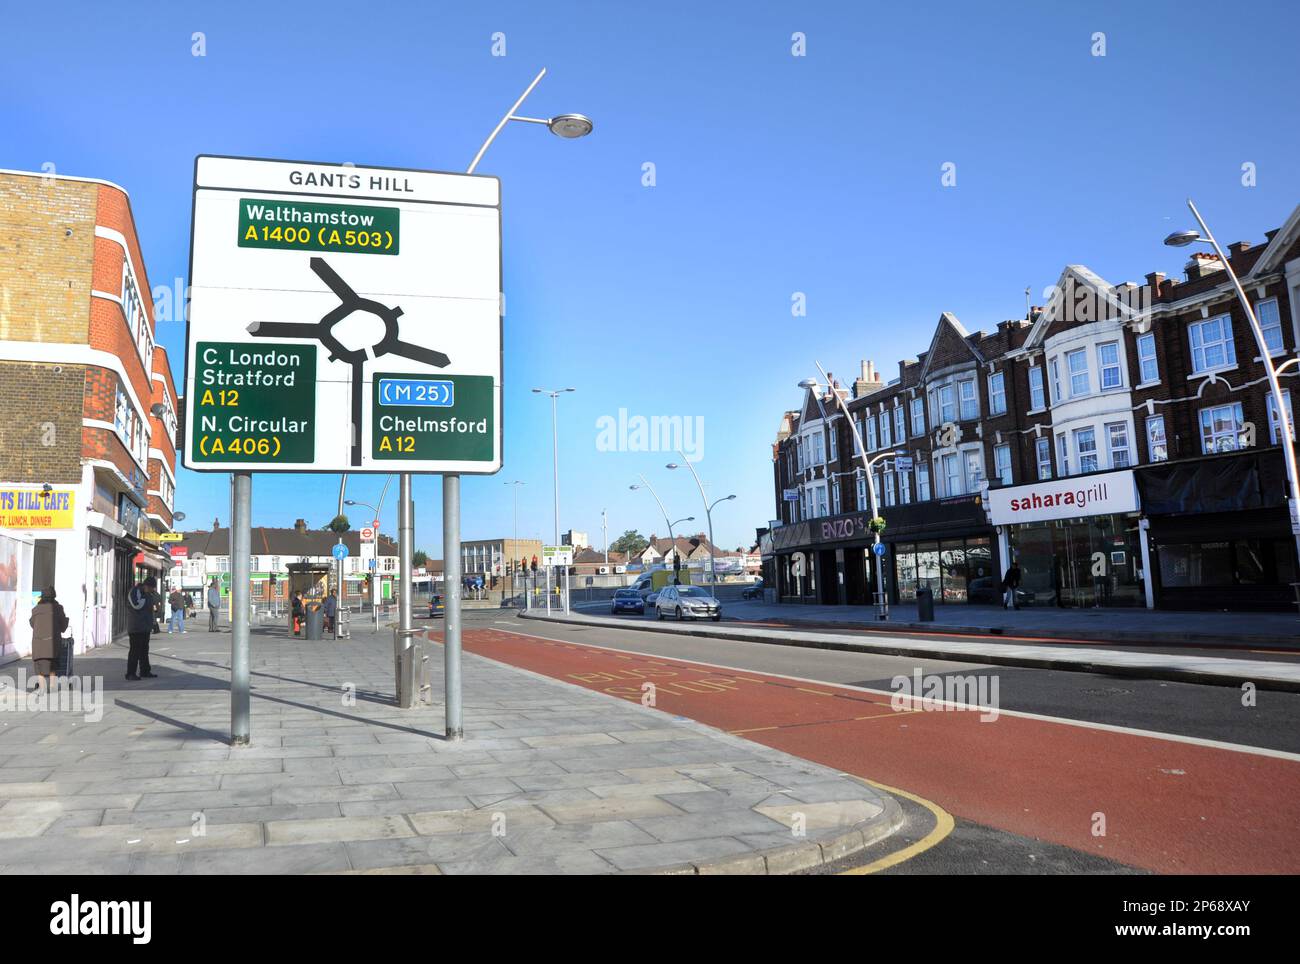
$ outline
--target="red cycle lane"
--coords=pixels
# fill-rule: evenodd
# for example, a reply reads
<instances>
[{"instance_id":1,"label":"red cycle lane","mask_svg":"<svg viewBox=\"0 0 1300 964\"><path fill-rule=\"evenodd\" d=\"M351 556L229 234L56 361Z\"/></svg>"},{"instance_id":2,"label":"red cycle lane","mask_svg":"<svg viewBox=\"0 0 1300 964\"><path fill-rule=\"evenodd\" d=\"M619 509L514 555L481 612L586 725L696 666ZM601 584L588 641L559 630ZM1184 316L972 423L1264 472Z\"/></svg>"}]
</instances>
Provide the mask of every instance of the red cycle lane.
<instances>
[{"instance_id":1,"label":"red cycle lane","mask_svg":"<svg viewBox=\"0 0 1300 964\"><path fill-rule=\"evenodd\" d=\"M651 694L657 709L703 722L808 760L911 791L972 822L1059 844L1160 873L1300 873L1300 761L1070 724L1001 714L986 722L976 710L892 709L889 696L793 679L489 630L472 630L463 635L467 650L496 660L636 702Z\"/></svg>"}]
</instances>

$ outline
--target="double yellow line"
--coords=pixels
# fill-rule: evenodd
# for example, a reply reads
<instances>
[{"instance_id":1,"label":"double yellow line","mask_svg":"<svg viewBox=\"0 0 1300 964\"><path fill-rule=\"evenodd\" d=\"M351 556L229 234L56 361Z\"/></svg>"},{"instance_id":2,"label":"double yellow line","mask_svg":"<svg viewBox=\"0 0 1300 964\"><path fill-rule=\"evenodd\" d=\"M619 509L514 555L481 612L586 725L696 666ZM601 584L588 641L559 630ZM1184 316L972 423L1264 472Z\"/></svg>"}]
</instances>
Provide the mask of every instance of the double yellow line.
<instances>
[{"instance_id":1,"label":"double yellow line","mask_svg":"<svg viewBox=\"0 0 1300 964\"><path fill-rule=\"evenodd\" d=\"M909 860L934 847L948 836L954 830L954 820L950 814L933 802L901 789L884 785L862 777L855 778L883 792L909 800L928 810L935 817L935 825L923 838L893 853L867 864L842 871L839 875L865 875L877 873Z\"/></svg>"}]
</instances>

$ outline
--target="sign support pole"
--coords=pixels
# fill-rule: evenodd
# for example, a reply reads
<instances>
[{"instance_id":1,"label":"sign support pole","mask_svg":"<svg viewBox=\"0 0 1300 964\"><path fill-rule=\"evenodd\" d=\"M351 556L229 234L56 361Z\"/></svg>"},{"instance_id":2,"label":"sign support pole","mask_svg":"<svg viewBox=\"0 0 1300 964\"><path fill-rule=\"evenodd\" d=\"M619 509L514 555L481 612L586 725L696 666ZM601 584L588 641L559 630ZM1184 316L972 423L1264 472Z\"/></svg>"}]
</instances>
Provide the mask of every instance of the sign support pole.
<instances>
[{"instance_id":1,"label":"sign support pole","mask_svg":"<svg viewBox=\"0 0 1300 964\"><path fill-rule=\"evenodd\" d=\"M233 490L231 532L231 620L232 632L231 655L231 744L237 747L250 744L250 697L249 626L252 476L249 472L232 473Z\"/></svg>"},{"instance_id":2,"label":"sign support pole","mask_svg":"<svg viewBox=\"0 0 1300 964\"><path fill-rule=\"evenodd\" d=\"M462 584L460 537L460 475L446 473L443 478L444 636L445 732L448 741L460 741L463 736L461 689L461 601Z\"/></svg>"},{"instance_id":3,"label":"sign support pole","mask_svg":"<svg viewBox=\"0 0 1300 964\"><path fill-rule=\"evenodd\" d=\"M412 656L412 613L411 598L413 583L413 509L410 473L400 473L399 478L399 578L400 582L398 643L399 653L398 663L400 679L409 681L410 677L404 670ZM414 703L413 694L404 692L404 687L399 686L398 705L408 709Z\"/></svg>"}]
</instances>

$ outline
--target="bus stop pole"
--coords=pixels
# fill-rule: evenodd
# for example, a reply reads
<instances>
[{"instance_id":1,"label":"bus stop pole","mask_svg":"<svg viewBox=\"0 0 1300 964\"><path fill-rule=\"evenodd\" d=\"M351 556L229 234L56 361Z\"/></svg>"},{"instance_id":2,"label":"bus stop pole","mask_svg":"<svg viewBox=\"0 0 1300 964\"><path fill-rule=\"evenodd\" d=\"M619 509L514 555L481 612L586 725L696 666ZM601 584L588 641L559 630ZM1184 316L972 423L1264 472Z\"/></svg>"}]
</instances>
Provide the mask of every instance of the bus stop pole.
<instances>
[{"instance_id":1,"label":"bus stop pole","mask_svg":"<svg viewBox=\"0 0 1300 964\"><path fill-rule=\"evenodd\" d=\"M237 746L249 745L250 741L250 665L249 658L250 624L249 620L251 544L251 472L233 473L233 490L231 532L231 622L232 632L231 657L231 744Z\"/></svg>"}]
</instances>

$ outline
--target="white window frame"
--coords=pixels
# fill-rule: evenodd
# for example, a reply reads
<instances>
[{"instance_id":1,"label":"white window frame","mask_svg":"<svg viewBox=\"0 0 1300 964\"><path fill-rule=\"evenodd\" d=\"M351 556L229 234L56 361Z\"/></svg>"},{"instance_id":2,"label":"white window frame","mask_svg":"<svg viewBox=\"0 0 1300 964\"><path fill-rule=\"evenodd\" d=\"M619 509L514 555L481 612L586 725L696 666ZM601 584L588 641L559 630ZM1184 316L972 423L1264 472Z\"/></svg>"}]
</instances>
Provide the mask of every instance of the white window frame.
<instances>
[{"instance_id":1,"label":"white window frame","mask_svg":"<svg viewBox=\"0 0 1300 964\"><path fill-rule=\"evenodd\" d=\"M1133 466L1132 452L1127 422L1112 422L1104 425L1111 468L1116 469L1129 468Z\"/></svg>"},{"instance_id":2,"label":"white window frame","mask_svg":"<svg viewBox=\"0 0 1300 964\"><path fill-rule=\"evenodd\" d=\"M940 472L944 485L944 494L946 498L963 494L960 488L962 480L962 463L958 458L957 453L950 452L942 455L940 463L942 471Z\"/></svg>"},{"instance_id":3,"label":"white window frame","mask_svg":"<svg viewBox=\"0 0 1300 964\"><path fill-rule=\"evenodd\" d=\"M968 449L963 452L962 464L963 482L966 493L975 493L980 491L980 485L985 476L982 454L982 450Z\"/></svg>"},{"instance_id":4,"label":"white window frame","mask_svg":"<svg viewBox=\"0 0 1300 964\"><path fill-rule=\"evenodd\" d=\"M1266 402L1269 430L1270 443L1274 445L1279 444L1281 430L1272 393L1270 391L1266 397ZM1290 435L1293 442L1296 438L1294 417L1290 390L1285 388L1282 392L1287 419L1291 430Z\"/></svg>"},{"instance_id":5,"label":"white window frame","mask_svg":"<svg viewBox=\"0 0 1300 964\"><path fill-rule=\"evenodd\" d=\"M859 511L870 511L867 489L867 484L865 475L859 470L857 474L856 483L857 505Z\"/></svg>"},{"instance_id":6,"label":"white window frame","mask_svg":"<svg viewBox=\"0 0 1300 964\"><path fill-rule=\"evenodd\" d=\"M928 461L920 460L915 462L917 477L917 501L929 501L932 497L930 482L930 465Z\"/></svg>"},{"instance_id":7,"label":"white window frame","mask_svg":"<svg viewBox=\"0 0 1300 964\"><path fill-rule=\"evenodd\" d=\"M1255 304L1254 309L1262 333L1264 337L1264 343L1271 357L1285 352L1285 342L1283 334L1280 310L1277 296L1261 300ZM1269 337L1271 331L1276 333L1276 344L1270 343ZM1266 323L1265 313L1271 314L1271 322ZM1269 312L1263 311L1267 305Z\"/></svg>"},{"instance_id":8,"label":"white window frame","mask_svg":"<svg viewBox=\"0 0 1300 964\"><path fill-rule=\"evenodd\" d=\"M1203 454L1214 454L1239 450L1243 447L1241 437L1244 424L1242 403L1238 401L1201 408L1198 413L1198 426L1200 430ZM1231 412L1235 417L1235 426L1228 434L1215 430L1216 413L1224 410ZM1209 415L1209 425L1205 422ZM1230 441L1230 445L1221 444Z\"/></svg>"},{"instance_id":9,"label":"white window frame","mask_svg":"<svg viewBox=\"0 0 1300 964\"><path fill-rule=\"evenodd\" d=\"M1048 480L1052 479L1051 445L1050 436L1041 436L1035 439L1035 453L1037 464L1038 480Z\"/></svg>"},{"instance_id":10,"label":"white window frame","mask_svg":"<svg viewBox=\"0 0 1300 964\"><path fill-rule=\"evenodd\" d=\"M1193 376L1232 369L1237 366L1235 346L1230 314L1223 314L1207 319L1190 322L1188 326L1188 342L1191 355ZM1217 348L1222 352L1223 360L1220 364L1207 364L1208 352ZM1204 332L1213 325L1218 331L1218 340L1206 342ZM1201 343L1197 345L1198 337Z\"/></svg>"},{"instance_id":11,"label":"white window frame","mask_svg":"<svg viewBox=\"0 0 1300 964\"><path fill-rule=\"evenodd\" d=\"M1158 414L1147 417L1145 427L1147 440L1149 461L1153 463L1167 461L1169 457L1164 414ZM1158 435L1155 430L1158 426Z\"/></svg>"},{"instance_id":12,"label":"white window frame","mask_svg":"<svg viewBox=\"0 0 1300 964\"><path fill-rule=\"evenodd\" d=\"M897 472L900 504L910 504L912 500L911 493L911 481L912 471L899 469Z\"/></svg>"},{"instance_id":13,"label":"white window frame","mask_svg":"<svg viewBox=\"0 0 1300 964\"><path fill-rule=\"evenodd\" d=\"M1159 365L1154 332L1148 332L1137 337L1135 345L1139 363L1140 387L1159 383ZM1148 372L1148 363L1150 367L1150 372Z\"/></svg>"},{"instance_id":14,"label":"white window frame","mask_svg":"<svg viewBox=\"0 0 1300 964\"><path fill-rule=\"evenodd\" d=\"M1099 385L1102 392L1122 389L1124 385L1122 358L1118 341L1110 341L1097 344L1097 355L1099 371ZM1113 361L1109 362L1105 359L1104 353L1109 350L1114 351ZM1108 374L1113 380L1108 383Z\"/></svg>"},{"instance_id":15,"label":"white window frame","mask_svg":"<svg viewBox=\"0 0 1300 964\"><path fill-rule=\"evenodd\" d=\"M926 434L925 413L925 407L924 400L919 397L911 399L911 435L913 438L918 437L922 437Z\"/></svg>"},{"instance_id":16,"label":"white window frame","mask_svg":"<svg viewBox=\"0 0 1300 964\"><path fill-rule=\"evenodd\" d=\"M879 447L877 429L877 417L873 415L868 417L866 421L867 429L866 444L869 452L875 452Z\"/></svg>"},{"instance_id":17,"label":"white window frame","mask_svg":"<svg viewBox=\"0 0 1300 964\"><path fill-rule=\"evenodd\" d=\"M893 417L894 421L894 440L895 444L902 444L907 438L906 411L900 399L896 399Z\"/></svg>"},{"instance_id":18,"label":"white window frame","mask_svg":"<svg viewBox=\"0 0 1300 964\"><path fill-rule=\"evenodd\" d=\"M896 490L895 473L892 471L885 471L882 473L884 482L884 503L886 507L895 505L897 500L896 495Z\"/></svg>"},{"instance_id":19,"label":"white window frame","mask_svg":"<svg viewBox=\"0 0 1300 964\"><path fill-rule=\"evenodd\" d=\"M1057 458L1059 477L1066 477L1070 475L1069 442L1067 435L1063 432L1056 435L1057 449Z\"/></svg>"},{"instance_id":20,"label":"white window frame","mask_svg":"<svg viewBox=\"0 0 1300 964\"><path fill-rule=\"evenodd\" d=\"M1053 403L1059 403L1062 399L1059 365L1059 357L1054 357L1049 360L1051 395Z\"/></svg>"},{"instance_id":21,"label":"white window frame","mask_svg":"<svg viewBox=\"0 0 1300 964\"><path fill-rule=\"evenodd\" d=\"M832 462L838 461L838 434L834 420L828 425L829 447L829 457Z\"/></svg>"},{"instance_id":22,"label":"white window frame","mask_svg":"<svg viewBox=\"0 0 1300 964\"><path fill-rule=\"evenodd\" d=\"M880 448L885 449L890 448L892 444L891 433L891 419L888 410L882 410L879 417L880 427Z\"/></svg>"},{"instance_id":23,"label":"white window frame","mask_svg":"<svg viewBox=\"0 0 1300 964\"><path fill-rule=\"evenodd\" d=\"M839 479L832 481L831 498L832 515L839 515L841 512L841 493Z\"/></svg>"},{"instance_id":24,"label":"white window frame","mask_svg":"<svg viewBox=\"0 0 1300 964\"><path fill-rule=\"evenodd\" d=\"M959 420L964 421L977 420L980 416L978 393L976 381L973 377L969 379L962 379L957 382L959 405Z\"/></svg>"},{"instance_id":25,"label":"white window frame","mask_svg":"<svg viewBox=\"0 0 1300 964\"><path fill-rule=\"evenodd\" d=\"M989 402L989 412L990 416L1006 414L1007 409L1005 383L1005 373L998 371L990 374L988 380Z\"/></svg>"},{"instance_id":26,"label":"white window frame","mask_svg":"<svg viewBox=\"0 0 1300 964\"><path fill-rule=\"evenodd\" d=\"M1013 479L1011 453L1011 446L1006 443L994 446L994 454L995 472L1002 486L1010 486L1014 484Z\"/></svg>"},{"instance_id":27,"label":"white window frame","mask_svg":"<svg viewBox=\"0 0 1300 964\"><path fill-rule=\"evenodd\" d=\"M1079 348L1065 353L1067 371L1070 381L1070 399L1086 396L1091 393L1091 381L1087 349ZM1076 360L1081 361L1082 368L1076 368ZM1078 384L1080 378L1083 382L1083 387L1080 391Z\"/></svg>"},{"instance_id":28,"label":"white window frame","mask_svg":"<svg viewBox=\"0 0 1300 964\"><path fill-rule=\"evenodd\" d=\"M1073 441L1080 474L1086 474L1100 469L1100 454L1095 426L1089 425L1073 429ZM1091 445L1090 449L1085 450L1082 443L1087 437ZM1091 468L1087 467L1086 461L1090 460L1092 464Z\"/></svg>"},{"instance_id":29,"label":"white window frame","mask_svg":"<svg viewBox=\"0 0 1300 964\"><path fill-rule=\"evenodd\" d=\"M1030 366L1028 373L1031 407L1031 411L1039 411L1046 409L1046 397L1045 378L1042 366Z\"/></svg>"}]
</instances>

